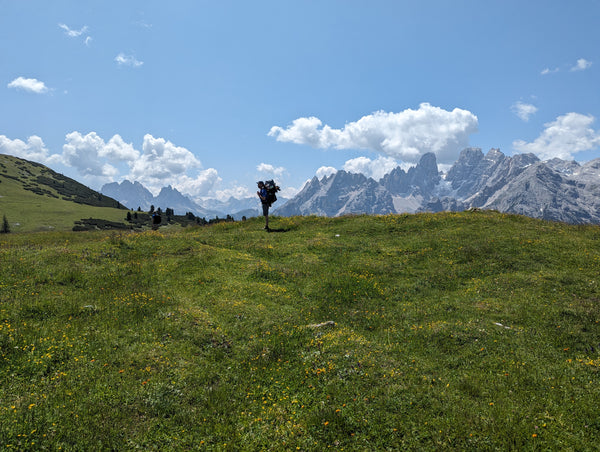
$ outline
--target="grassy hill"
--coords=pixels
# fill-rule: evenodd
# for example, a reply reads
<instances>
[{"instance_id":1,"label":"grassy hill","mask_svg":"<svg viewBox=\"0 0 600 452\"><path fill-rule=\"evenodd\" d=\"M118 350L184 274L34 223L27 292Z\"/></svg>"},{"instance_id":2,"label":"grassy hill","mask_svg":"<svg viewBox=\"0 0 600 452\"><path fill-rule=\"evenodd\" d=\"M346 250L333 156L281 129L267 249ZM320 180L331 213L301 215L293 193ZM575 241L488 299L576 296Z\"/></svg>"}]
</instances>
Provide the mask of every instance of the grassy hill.
<instances>
[{"instance_id":1,"label":"grassy hill","mask_svg":"<svg viewBox=\"0 0 600 452\"><path fill-rule=\"evenodd\" d=\"M96 192L73 180L55 172L43 165L0 153L0 220L5 214L12 232L25 232L55 230L69 230L74 226L74 222L84 218L100 218L111 221L124 222L126 208L113 199Z\"/></svg>"},{"instance_id":2,"label":"grassy hill","mask_svg":"<svg viewBox=\"0 0 600 452\"><path fill-rule=\"evenodd\" d=\"M600 246L600 227L572 226L489 212L457 213L326 218L274 218L271 225L280 232L264 233L260 219L204 227L130 233L113 232L10 234L0 235L0 438L5 449L98 450L318 450L595 450L600 442Z\"/></svg>"}]
</instances>

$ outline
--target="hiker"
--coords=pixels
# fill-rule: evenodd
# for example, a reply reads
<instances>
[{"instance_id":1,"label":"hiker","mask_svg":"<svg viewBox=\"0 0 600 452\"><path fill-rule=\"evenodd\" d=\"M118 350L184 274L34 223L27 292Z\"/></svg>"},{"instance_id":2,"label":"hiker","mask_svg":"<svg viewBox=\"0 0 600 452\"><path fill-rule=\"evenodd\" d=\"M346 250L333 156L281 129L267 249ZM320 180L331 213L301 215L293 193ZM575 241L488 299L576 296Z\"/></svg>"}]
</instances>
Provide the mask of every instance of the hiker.
<instances>
[{"instance_id":1,"label":"hiker","mask_svg":"<svg viewBox=\"0 0 600 452\"><path fill-rule=\"evenodd\" d=\"M263 181L257 182L259 191L256 192L259 197L262 205L263 215L265 218L265 225L264 229L268 231L269 229L269 219L268 215L269 211L270 203L268 199L268 194L267 190Z\"/></svg>"},{"instance_id":2,"label":"hiker","mask_svg":"<svg viewBox=\"0 0 600 452\"><path fill-rule=\"evenodd\" d=\"M160 214L156 211L152 213L152 230L158 230L160 224L162 219Z\"/></svg>"}]
</instances>

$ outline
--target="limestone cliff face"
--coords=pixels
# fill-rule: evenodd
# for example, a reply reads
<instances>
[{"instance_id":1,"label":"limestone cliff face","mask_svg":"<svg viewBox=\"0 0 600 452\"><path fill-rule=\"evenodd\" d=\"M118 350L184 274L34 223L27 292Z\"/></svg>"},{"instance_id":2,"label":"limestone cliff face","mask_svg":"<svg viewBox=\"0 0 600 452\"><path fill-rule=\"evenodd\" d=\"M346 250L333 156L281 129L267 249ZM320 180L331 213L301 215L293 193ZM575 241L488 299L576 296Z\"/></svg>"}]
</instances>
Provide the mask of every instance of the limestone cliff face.
<instances>
[{"instance_id":1,"label":"limestone cliff face","mask_svg":"<svg viewBox=\"0 0 600 452\"><path fill-rule=\"evenodd\" d=\"M388 190L376 181L361 174L353 174L342 170L320 180L315 177L306 185L300 193L274 212L278 215L288 216L297 215L341 216L339 215L364 213L371 214L386 214L395 212L392 195Z\"/></svg>"},{"instance_id":2,"label":"limestone cliff face","mask_svg":"<svg viewBox=\"0 0 600 452\"><path fill-rule=\"evenodd\" d=\"M458 211L475 207L525 215L536 218L573 223L600 223L600 159L581 164L558 159L542 162L534 154L505 155L497 149L491 149L485 156L479 148L467 148L461 152L460 157L445 175L440 175L434 154L425 154L416 166L405 171L399 167L387 174L378 182L361 175L347 173L342 171L321 180L313 178L300 193L276 213L283 215L303 215L312 214L335 216L347 213L370 213L381 214L408 211Z\"/></svg>"}]
</instances>

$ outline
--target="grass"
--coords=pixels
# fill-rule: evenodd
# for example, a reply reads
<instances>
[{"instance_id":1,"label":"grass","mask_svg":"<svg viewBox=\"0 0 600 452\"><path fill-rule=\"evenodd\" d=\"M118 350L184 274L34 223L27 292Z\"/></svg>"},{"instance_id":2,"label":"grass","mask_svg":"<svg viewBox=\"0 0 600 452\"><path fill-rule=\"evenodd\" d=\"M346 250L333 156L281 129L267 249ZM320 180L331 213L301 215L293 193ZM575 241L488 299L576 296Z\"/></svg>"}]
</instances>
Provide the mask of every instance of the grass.
<instances>
[{"instance_id":1,"label":"grass","mask_svg":"<svg viewBox=\"0 0 600 452\"><path fill-rule=\"evenodd\" d=\"M66 186L74 193L81 189L80 199L85 200L82 196L90 196L89 203L97 202L91 194L91 190L76 182L55 174L50 170L41 165L4 154L0 154L0 219L6 216L11 232L63 231L71 230L76 222L84 218L97 218L124 223L128 210L109 207L102 207L86 204L77 203L70 200L74 195L69 197L62 194L60 188ZM39 176L44 176L51 181L53 173L55 178L56 187L43 184L37 181ZM46 194L38 194L41 189Z\"/></svg>"},{"instance_id":2,"label":"grass","mask_svg":"<svg viewBox=\"0 0 600 452\"><path fill-rule=\"evenodd\" d=\"M76 222L84 218L101 218L111 221L125 223L127 210L105 207L97 207L78 204L60 199L40 196L32 192L24 192L18 188L13 191L9 181L1 184L0 207L0 218L5 215L9 223L11 232L65 231L72 229ZM18 196L11 197L13 192L18 194Z\"/></svg>"},{"instance_id":3,"label":"grass","mask_svg":"<svg viewBox=\"0 0 600 452\"><path fill-rule=\"evenodd\" d=\"M282 232L265 233L260 219L200 228L175 228L137 233L60 232L0 235L0 446L10 450L190 450L500 450L595 450L600 440L600 306L599 302L600 230L597 226L572 226L489 212L320 218L272 218L272 226Z\"/></svg>"}]
</instances>

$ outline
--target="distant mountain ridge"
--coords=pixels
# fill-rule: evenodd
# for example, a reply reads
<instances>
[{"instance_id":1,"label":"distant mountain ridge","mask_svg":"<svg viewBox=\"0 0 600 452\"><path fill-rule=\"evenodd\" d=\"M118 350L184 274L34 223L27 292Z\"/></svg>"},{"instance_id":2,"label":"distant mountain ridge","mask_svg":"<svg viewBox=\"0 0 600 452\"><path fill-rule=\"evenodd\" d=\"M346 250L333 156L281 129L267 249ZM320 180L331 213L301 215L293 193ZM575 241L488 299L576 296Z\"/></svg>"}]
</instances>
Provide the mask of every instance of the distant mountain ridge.
<instances>
[{"instance_id":1,"label":"distant mountain ridge","mask_svg":"<svg viewBox=\"0 0 600 452\"><path fill-rule=\"evenodd\" d=\"M521 154L508 157L497 149L491 149L485 156L480 148L467 148L462 151L458 159L446 174L439 172L434 153L424 154L418 164L407 171L397 167L378 181L360 174L351 173L341 170L320 180L314 176L292 200L280 199L273 207L273 214L284 216L303 215L337 216L349 214L376 214L454 211L478 208L525 215L530 217L576 224L600 224L600 158L582 164L558 159L542 161L533 154ZM156 198L139 182L126 181L104 185L99 193L42 165L7 155L0 155L0 174L8 183L5 188L16 187L37 195L99 207L141 209L147 211L151 206L174 209L177 214L193 213L197 216L206 218L232 216L237 219L259 215L257 198L231 199L225 201L211 200L198 204L172 187L164 187Z\"/></svg>"},{"instance_id":2,"label":"distant mountain ridge","mask_svg":"<svg viewBox=\"0 0 600 452\"><path fill-rule=\"evenodd\" d=\"M171 186L163 187L157 196L153 196L151 192L138 181L132 182L128 180L124 180L120 183L115 182L103 185L100 192L119 200L124 205L134 210L140 208L145 211L149 210L151 206L164 209L169 208L173 209L176 214L183 214L190 212L197 216L206 218L223 217L230 215L239 220L244 216L250 217L259 215L259 198L252 197L237 199L232 197L225 201L211 200L201 205Z\"/></svg>"},{"instance_id":3,"label":"distant mountain ridge","mask_svg":"<svg viewBox=\"0 0 600 452\"><path fill-rule=\"evenodd\" d=\"M342 170L322 179L314 178L293 198L276 212L281 216L310 215L337 216L347 214L379 214L413 212L461 211L470 208L489 209L525 215L531 217L577 224L586 223L600 223L600 158L581 165L577 162L554 159L544 162L532 154L521 154L509 157L494 148L484 155L480 148L467 148L462 151L458 159L446 174L439 173L435 155L431 153L423 155L418 164L406 171L398 167L378 181L359 174L352 174Z\"/></svg>"}]
</instances>

